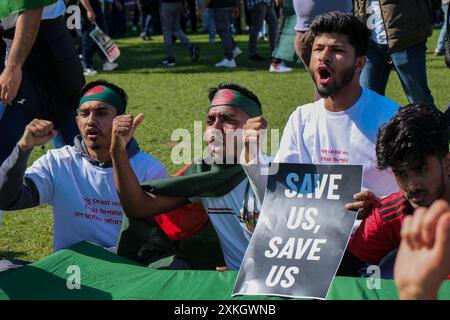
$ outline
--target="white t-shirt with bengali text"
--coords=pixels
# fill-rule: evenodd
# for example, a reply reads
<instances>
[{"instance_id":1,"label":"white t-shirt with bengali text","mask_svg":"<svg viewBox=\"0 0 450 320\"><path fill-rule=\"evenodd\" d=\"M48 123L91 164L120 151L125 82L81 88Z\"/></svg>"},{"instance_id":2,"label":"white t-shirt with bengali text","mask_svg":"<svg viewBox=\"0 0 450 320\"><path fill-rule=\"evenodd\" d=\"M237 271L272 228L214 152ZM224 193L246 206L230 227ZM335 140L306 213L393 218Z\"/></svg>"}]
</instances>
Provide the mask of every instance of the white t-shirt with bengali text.
<instances>
[{"instance_id":1,"label":"white t-shirt with bengali text","mask_svg":"<svg viewBox=\"0 0 450 320\"><path fill-rule=\"evenodd\" d=\"M53 206L54 220L54 252L81 241L88 241L105 248L112 248L116 246L122 224L123 212L115 187L114 180L113 168L103 168L93 165L72 147L66 146L62 148L50 150L36 161L26 171L26 176L32 179L38 189L41 204L47 203ZM139 182L143 182L166 177L167 173L164 167L159 161L144 153L139 152L129 160Z\"/></svg>"},{"instance_id":2,"label":"white t-shirt with bengali text","mask_svg":"<svg viewBox=\"0 0 450 320\"><path fill-rule=\"evenodd\" d=\"M259 205L258 205L252 189L250 186L248 178L246 178L226 195L218 197L197 197L188 199L192 202L197 202L201 203L208 215L213 227L218 235L227 268L231 270L239 270L255 226L250 220L246 222L242 214L245 199L249 200L246 207L250 213L259 215Z\"/></svg>"},{"instance_id":3,"label":"white t-shirt with bengali text","mask_svg":"<svg viewBox=\"0 0 450 320\"><path fill-rule=\"evenodd\" d=\"M393 174L386 171L381 171L377 169L375 146L378 129L394 115L399 107L397 103L368 89L364 88L360 97L354 105L342 112L331 112L325 109L324 99L297 108L291 115L284 130L279 149L274 162L291 163L338 164L363 165L363 177L362 186L363 190L370 190L379 197L387 196L399 190Z\"/></svg>"},{"instance_id":4,"label":"white t-shirt with bengali text","mask_svg":"<svg viewBox=\"0 0 450 320\"><path fill-rule=\"evenodd\" d=\"M387 35L386 30L384 24L383 17L382 17L380 4L378 0L369 0L369 4L367 10L367 14L368 16L366 22L367 26L371 32L371 39L375 42L379 44L387 44Z\"/></svg>"}]
</instances>

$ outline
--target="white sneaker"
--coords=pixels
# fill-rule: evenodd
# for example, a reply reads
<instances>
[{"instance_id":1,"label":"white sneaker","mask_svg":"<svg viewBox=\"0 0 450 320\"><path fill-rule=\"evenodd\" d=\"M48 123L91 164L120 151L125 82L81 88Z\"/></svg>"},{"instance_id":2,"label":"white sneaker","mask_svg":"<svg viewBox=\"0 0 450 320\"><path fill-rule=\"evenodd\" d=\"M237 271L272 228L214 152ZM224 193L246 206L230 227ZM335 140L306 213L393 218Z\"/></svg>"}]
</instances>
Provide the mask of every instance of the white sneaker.
<instances>
[{"instance_id":1,"label":"white sneaker","mask_svg":"<svg viewBox=\"0 0 450 320\"><path fill-rule=\"evenodd\" d=\"M239 47L235 47L232 52L233 54L233 58L237 58L238 56L242 54L242 52L240 48Z\"/></svg>"},{"instance_id":2,"label":"white sneaker","mask_svg":"<svg viewBox=\"0 0 450 320\"><path fill-rule=\"evenodd\" d=\"M278 63L273 63L270 65L269 72L278 72L276 73L292 72L293 70L293 68L287 66L282 62Z\"/></svg>"},{"instance_id":3,"label":"white sneaker","mask_svg":"<svg viewBox=\"0 0 450 320\"><path fill-rule=\"evenodd\" d=\"M229 60L225 58L219 62L215 64L215 67L220 68L220 67L227 68L234 68L236 67L236 63L234 59Z\"/></svg>"},{"instance_id":4,"label":"white sneaker","mask_svg":"<svg viewBox=\"0 0 450 320\"><path fill-rule=\"evenodd\" d=\"M103 64L103 71L112 71L118 68L120 66L116 63L112 63L108 61Z\"/></svg>"},{"instance_id":5,"label":"white sneaker","mask_svg":"<svg viewBox=\"0 0 450 320\"><path fill-rule=\"evenodd\" d=\"M98 73L95 69L91 68L84 68L83 71L84 76L94 76L98 74Z\"/></svg>"}]
</instances>

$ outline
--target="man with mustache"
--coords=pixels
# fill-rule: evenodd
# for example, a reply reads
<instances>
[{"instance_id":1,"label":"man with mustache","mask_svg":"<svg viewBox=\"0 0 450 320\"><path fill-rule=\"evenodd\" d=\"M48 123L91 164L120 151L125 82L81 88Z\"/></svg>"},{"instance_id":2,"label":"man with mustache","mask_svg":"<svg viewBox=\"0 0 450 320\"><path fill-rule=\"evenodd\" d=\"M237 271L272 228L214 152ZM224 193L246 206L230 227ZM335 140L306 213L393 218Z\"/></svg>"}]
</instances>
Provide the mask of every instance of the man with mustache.
<instances>
[{"instance_id":1,"label":"man with mustache","mask_svg":"<svg viewBox=\"0 0 450 320\"><path fill-rule=\"evenodd\" d=\"M377 201L379 197L386 196L398 190L393 175L386 171L379 170L376 165L375 145L377 129L394 115L399 106L395 102L372 91L361 87L359 83L360 74L365 64L370 32L364 24L351 14L335 11L320 15L313 20L310 27L313 42L309 70L321 99L315 102L299 107L291 115L284 130L279 150L273 162L288 163L339 164L363 165L362 192L355 195L355 202L347 205L348 209L364 209L366 214ZM258 198L262 201L267 183L267 175L261 175L261 166L267 166L256 157L256 153L246 148L246 161L251 164L256 161L258 166L244 166ZM245 140L258 139L258 132L266 126L264 119L256 118L248 121L245 127L246 131Z\"/></svg>"},{"instance_id":2,"label":"man with mustache","mask_svg":"<svg viewBox=\"0 0 450 320\"><path fill-rule=\"evenodd\" d=\"M110 150L112 132L116 129L116 122L132 118L124 113L127 105L127 96L124 90L108 82L99 80L87 84L82 90L82 96L80 100L76 120L80 133L75 139L75 145L51 150L37 160L27 169L27 163L33 149L50 141L56 133L53 123L46 120L35 119L27 125L24 133L11 154L0 167L0 210L12 211L35 207L43 203L53 205L54 229L54 252L81 241L89 241L105 248L115 248L121 230L123 210L115 189ZM147 181L166 176L165 168L159 161L140 151L137 141L133 139L124 147L124 151L139 182ZM142 121L142 116L135 118L136 122Z\"/></svg>"},{"instance_id":3,"label":"man with mustache","mask_svg":"<svg viewBox=\"0 0 450 320\"><path fill-rule=\"evenodd\" d=\"M449 133L448 128L449 121L445 114L432 106L416 104L402 107L394 117L380 129L377 140L376 151L379 170L391 169L394 174L400 191L382 199L380 203L363 222L350 241L338 274L347 275L354 275L366 263L377 265L390 252L399 247L401 236L400 230L405 218L413 214L418 213L425 220L426 216L419 210L414 213L414 210L420 207L429 207L434 201L441 199L450 202L450 156L448 142ZM417 220L412 228L413 235L421 223ZM413 237L409 242L415 242Z\"/></svg>"},{"instance_id":4,"label":"man with mustache","mask_svg":"<svg viewBox=\"0 0 450 320\"><path fill-rule=\"evenodd\" d=\"M121 121L113 135L111 153L113 161L116 187L126 214L129 218L142 219L154 216L177 209L191 202L201 203L211 222L218 236L227 268L219 267L219 272L227 269L238 270L241 263L259 215L259 206L242 167L238 163L240 153L238 143L242 141L242 137L239 133L248 119L260 116L262 112L260 101L254 94L242 86L231 83L222 83L218 87L210 89L208 93L210 103L206 116L206 129L205 133L209 154L199 163L195 162L189 166L184 175L150 182L142 187L130 166L125 147L136 131L136 124L130 119ZM186 214L185 219L192 219L190 215Z\"/></svg>"}]
</instances>

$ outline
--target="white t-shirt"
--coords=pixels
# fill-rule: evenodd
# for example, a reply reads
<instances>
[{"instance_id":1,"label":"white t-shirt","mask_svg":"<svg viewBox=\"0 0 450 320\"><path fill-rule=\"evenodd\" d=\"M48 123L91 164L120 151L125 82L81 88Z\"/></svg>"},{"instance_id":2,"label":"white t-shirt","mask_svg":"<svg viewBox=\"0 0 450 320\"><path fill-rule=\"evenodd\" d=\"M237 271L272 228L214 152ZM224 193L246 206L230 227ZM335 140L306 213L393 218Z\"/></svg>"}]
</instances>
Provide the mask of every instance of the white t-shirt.
<instances>
[{"instance_id":1,"label":"white t-shirt","mask_svg":"<svg viewBox=\"0 0 450 320\"><path fill-rule=\"evenodd\" d=\"M53 206L54 220L54 252L84 240L106 248L115 247L122 226L123 210L115 188L113 168L103 168L95 166L81 156L80 152L76 152L73 147L67 146L62 148L50 150L36 161L26 171L26 176L32 179L38 189L41 204L47 203ZM167 176L165 168L161 163L145 153L139 152L129 160L140 183L154 179L163 178Z\"/></svg>"},{"instance_id":2,"label":"white t-shirt","mask_svg":"<svg viewBox=\"0 0 450 320\"><path fill-rule=\"evenodd\" d=\"M369 0L369 4L367 10L368 17L366 22L367 26L371 32L371 37L373 41L379 44L387 44L387 36L382 15L381 10L380 4L378 0Z\"/></svg>"},{"instance_id":3,"label":"white t-shirt","mask_svg":"<svg viewBox=\"0 0 450 320\"><path fill-rule=\"evenodd\" d=\"M200 202L203 206L208 215L213 227L218 235L227 268L231 270L239 270L255 226L254 220L251 218L255 216L257 220L259 213L259 206L255 206L256 202L252 188L250 186L249 181L246 177L242 182L226 195L219 197L200 197L190 198L190 202ZM243 214L245 208L247 214Z\"/></svg>"},{"instance_id":4,"label":"white t-shirt","mask_svg":"<svg viewBox=\"0 0 450 320\"><path fill-rule=\"evenodd\" d=\"M279 150L273 162L327 164L342 164L363 165L363 176L362 187L371 191L379 197L386 196L398 190L393 174L377 169L375 148L378 129L394 115L399 107L397 103L368 89L363 89L360 97L354 105L345 111L339 112L330 112L324 108L324 99L297 108L291 115L284 130Z\"/></svg>"}]
</instances>

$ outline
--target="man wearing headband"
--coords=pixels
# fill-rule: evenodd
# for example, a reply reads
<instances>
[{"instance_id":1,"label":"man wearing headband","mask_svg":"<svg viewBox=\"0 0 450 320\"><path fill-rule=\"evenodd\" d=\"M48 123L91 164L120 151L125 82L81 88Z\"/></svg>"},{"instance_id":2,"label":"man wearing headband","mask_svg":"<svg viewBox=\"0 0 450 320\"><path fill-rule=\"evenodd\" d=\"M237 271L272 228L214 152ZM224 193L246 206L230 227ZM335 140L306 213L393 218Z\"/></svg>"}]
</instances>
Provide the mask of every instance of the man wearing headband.
<instances>
[{"instance_id":1,"label":"man wearing headband","mask_svg":"<svg viewBox=\"0 0 450 320\"><path fill-rule=\"evenodd\" d=\"M379 204L379 197L388 196L398 190L393 173L377 169L375 149L377 130L395 114L399 107L397 103L368 89L361 87L359 83L360 73L365 64L368 41L370 33L366 26L351 14L334 11L317 16L311 24L312 48L309 70L321 99L313 103L298 107L291 115L284 130L279 149L274 161L282 163L306 163L336 165L340 164L363 165L362 191L354 195L355 202L347 205L347 209L354 210L362 209L362 216L369 213L373 206ZM266 164L259 160L256 166L245 166L245 170L253 184L259 198L263 199L268 177L261 174ZM247 128L257 131L266 125L258 119L250 119ZM247 153L246 160L257 160L254 154Z\"/></svg>"},{"instance_id":2,"label":"man wearing headband","mask_svg":"<svg viewBox=\"0 0 450 320\"><path fill-rule=\"evenodd\" d=\"M132 120L132 116L124 114L127 104L127 96L123 89L105 81L99 80L88 84L83 88L76 119L80 133L75 139L75 145L51 150L35 161L31 167L26 168L28 160L34 147L43 145L56 135L53 124L49 121L36 119L28 124L23 135L10 155L0 167L0 209L10 211L34 207L45 203L53 206L54 228L54 252L81 241L88 241L105 248L115 247L121 228L123 211L114 186L114 177L110 153L112 131L116 129L118 122ZM166 173L164 166L152 157L140 151L137 141L132 138L123 149L138 181L142 182L165 177ZM135 122L142 121L142 116L136 118Z\"/></svg>"},{"instance_id":3,"label":"man wearing headband","mask_svg":"<svg viewBox=\"0 0 450 320\"><path fill-rule=\"evenodd\" d=\"M242 130L244 125L248 119L261 116L261 105L257 97L250 91L236 84L224 83L217 87L209 90L210 107L207 112L205 135L210 155L198 163L191 164L182 176L153 181L142 186L136 178L128 159L125 147L133 136L136 125L129 121L123 124L113 137L111 149L114 167L115 181L119 196L126 214L130 218L146 218L179 208L191 202L200 202L207 213L212 224L218 236L227 268L235 270L239 269L246 249L259 215L259 207L249 183L242 168L238 163L238 148L239 134L227 139L238 130ZM232 145L227 145L227 140L233 141ZM187 212L185 219L191 219Z\"/></svg>"}]
</instances>

